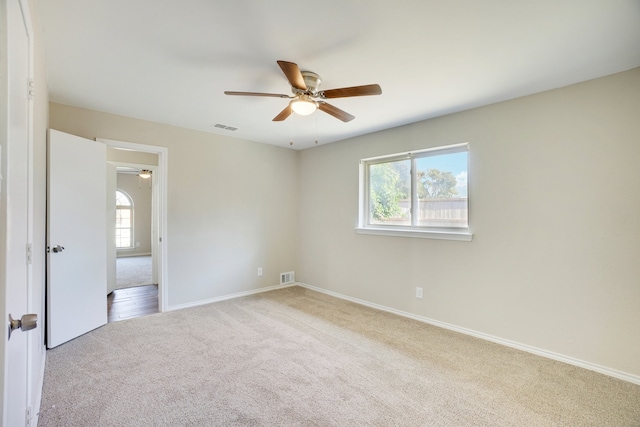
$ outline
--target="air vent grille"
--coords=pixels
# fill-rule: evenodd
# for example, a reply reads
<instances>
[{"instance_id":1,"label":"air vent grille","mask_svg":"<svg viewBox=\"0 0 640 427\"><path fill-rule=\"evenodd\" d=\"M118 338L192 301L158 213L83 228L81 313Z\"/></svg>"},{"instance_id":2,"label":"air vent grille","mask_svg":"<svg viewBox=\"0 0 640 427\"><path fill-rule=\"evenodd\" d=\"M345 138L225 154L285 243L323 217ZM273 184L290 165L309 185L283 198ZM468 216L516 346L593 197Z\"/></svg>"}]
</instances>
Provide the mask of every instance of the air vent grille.
<instances>
[{"instance_id":1,"label":"air vent grille","mask_svg":"<svg viewBox=\"0 0 640 427\"><path fill-rule=\"evenodd\" d=\"M226 130L233 131L237 130L239 128L231 126L230 126L223 124L214 124L213 127Z\"/></svg>"},{"instance_id":2,"label":"air vent grille","mask_svg":"<svg viewBox=\"0 0 640 427\"><path fill-rule=\"evenodd\" d=\"M293 271L282 273L281 272L280 279L280 284L286 284L295 282L295 275Z\"/></svg>"}]
</instances>

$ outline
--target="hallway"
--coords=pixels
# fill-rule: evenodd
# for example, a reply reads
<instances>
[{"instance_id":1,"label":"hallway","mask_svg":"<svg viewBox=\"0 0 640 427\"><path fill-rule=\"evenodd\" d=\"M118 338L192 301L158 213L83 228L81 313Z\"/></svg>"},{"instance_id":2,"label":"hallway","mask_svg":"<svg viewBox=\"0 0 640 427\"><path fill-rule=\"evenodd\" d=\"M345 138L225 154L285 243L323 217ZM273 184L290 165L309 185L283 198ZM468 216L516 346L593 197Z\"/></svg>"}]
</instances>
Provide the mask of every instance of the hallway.
<instances>
[{"instance_id":1,"label":"hallway","mask_svg":"<svg viewBox=\"0 0 640 427\"><path fill-rule=\"evenodd\" d=\"M152 261L152 256L132 256L128 257L121 257L116 259L116 289L107 296L108 323L147 315L159 312L158 295L158 286L153 284Z\"/></svg>"},{"instance_id":2,"label":"hallway","mask_svg":"<svg viewBox=\"0 0 640 427\"><path fill-rule=\"evenodd\" d=\"M147 285L129 288L117 289L107 296L108 322L112 322L144 316L159 312L158 305L158 290L157 285Z\"/></svg>"}]
</instances>

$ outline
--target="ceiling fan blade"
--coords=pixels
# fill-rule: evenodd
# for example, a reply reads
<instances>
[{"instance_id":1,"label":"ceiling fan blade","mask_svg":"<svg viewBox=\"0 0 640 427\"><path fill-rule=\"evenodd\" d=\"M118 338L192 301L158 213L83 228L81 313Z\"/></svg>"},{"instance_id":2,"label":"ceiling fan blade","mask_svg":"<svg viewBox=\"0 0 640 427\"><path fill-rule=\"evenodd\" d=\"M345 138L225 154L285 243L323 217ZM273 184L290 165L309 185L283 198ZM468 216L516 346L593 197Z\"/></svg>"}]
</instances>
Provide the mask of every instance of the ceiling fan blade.
<instances>
[{"instance_id":1,"label":"ceiling fan blade","mask_svg":"<svg viewBox=\"0 0 640 427\"><path fill-rule=\"evenodd\" d=\"M278 114L272 121L282 121L286 119L292 114L292 110L289 104L287 107Z\"/></svg>"},{"instance_id":2,"label":"ceiling fan blade","mask_svg":"<svg viewBox=\"0 0 640 427\"><path fill-rule=\"evenodd\" d=\"M227 95L253 96L271 97L286 98L292 98L291 96L282 94L263 93L251 92L246 92L228 91L223 92Z\"/></svg>"},{"instance_id":3,"label":"ceiling fan blade","mask_svg":"<svg viewBox=\"0 0 640 427\"><path fill-rule=\"evenodd\" d=\"M333 116L344 122L348 122L354 119L356 117L332 105L322 101L318 101L318 107L320 110Z\"/></svg>"},{"instance_id":4,"label":"ceiling fan blade","mask_svg":"<svg viewBox=\"0 0 640 427\"><path fill-rule=\"evenodd\" d=\"M287 78L289 82L293 87L302 91L308 90L304 81L303 77L297 64L285 61L279 60L277 62L280 67Z\"/></svg>"},{"instance_id":5,"label":"ceiling fan blade","mask_svg":"<svg viewBox=\"0 0 640 427\"><path fill-rule=\"evenodd\" d=\"M322 98L331 99L331 98L350 97L360 96L379 95L382 93L381 88L377 83L368 85L349 87L335 89L331 89L323 91L319 94Z\"/></svg>"}]
</instances>

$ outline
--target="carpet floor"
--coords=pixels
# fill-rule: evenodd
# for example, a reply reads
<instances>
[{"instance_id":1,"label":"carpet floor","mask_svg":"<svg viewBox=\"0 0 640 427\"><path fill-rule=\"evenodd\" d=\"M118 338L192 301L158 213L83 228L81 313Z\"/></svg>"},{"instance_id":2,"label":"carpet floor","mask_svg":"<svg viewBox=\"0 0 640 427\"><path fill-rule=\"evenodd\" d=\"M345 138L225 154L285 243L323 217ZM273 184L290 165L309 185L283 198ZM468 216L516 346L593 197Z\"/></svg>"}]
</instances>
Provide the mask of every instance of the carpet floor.
<instances>
[{"instance_id":1,"label":"carpet floor","mask_svg":"<svg viewBox=\"0 0 640 427\"><path fill-rule=\"evenodd\" d=\"M152 277L152 256L132 256L130 257L122 257L116 259L116 289L121 289L154 284Z\"/></svg>"},{"instance_id":2,"label":"carpet floor","mask_svg":"<svg viewBox=\"0 0 640 427\"><path fill-rule=\"evenodd\" d=\"M510 426L640 426L640 386L586 370L334 298L297 286L246 297L109 324L47 352L44 386L38 425L44 426Z\"/></svg>"}]
</instances>

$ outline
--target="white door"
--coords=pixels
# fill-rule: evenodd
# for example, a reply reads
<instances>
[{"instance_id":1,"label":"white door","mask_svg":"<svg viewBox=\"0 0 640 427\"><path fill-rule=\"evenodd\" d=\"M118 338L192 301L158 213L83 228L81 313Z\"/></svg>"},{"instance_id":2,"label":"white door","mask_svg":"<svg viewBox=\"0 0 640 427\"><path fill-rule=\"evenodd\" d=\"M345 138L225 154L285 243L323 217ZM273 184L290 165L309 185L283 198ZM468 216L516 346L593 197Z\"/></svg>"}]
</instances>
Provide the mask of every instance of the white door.
<instances>
[{"instance_id":1,"label":"white door","mask_svg":"<svg viewBox=\"0 0 640 427\"><path fill-rule=\"evenodd\" d=\"M0 256L2 276L0 280L0 287L5 293L4 322L10 315L17 319L28 312L31 281L31 263L29 255L33 220L30 163L31 150L30 125L30 103L27 87L28 78L30 74L30 25L25 3L14 1L6 1L8 78L7 115L7 138L2 147L3 160L2 164L3 178L1 190L2 238L0 244ZM3 337L4 356L3 425L12 426L24 426L29 420L27 409L30 403L28 392L32 356L29 352L27 334L18 329L10 333L5 325Z\"/></svg>"},{"instance_id":2,"label":"white door","mask_svg":"<svg viewBox=\"0 0 640 427\"><path fill-rule=\"evenodd\" d=\"M106 148L105 144L50 129L49 140L48 173L48 243L47 296L47 347L53 348L107 323L107 276L106 191Z\"/></svg>"}]
</instances>

